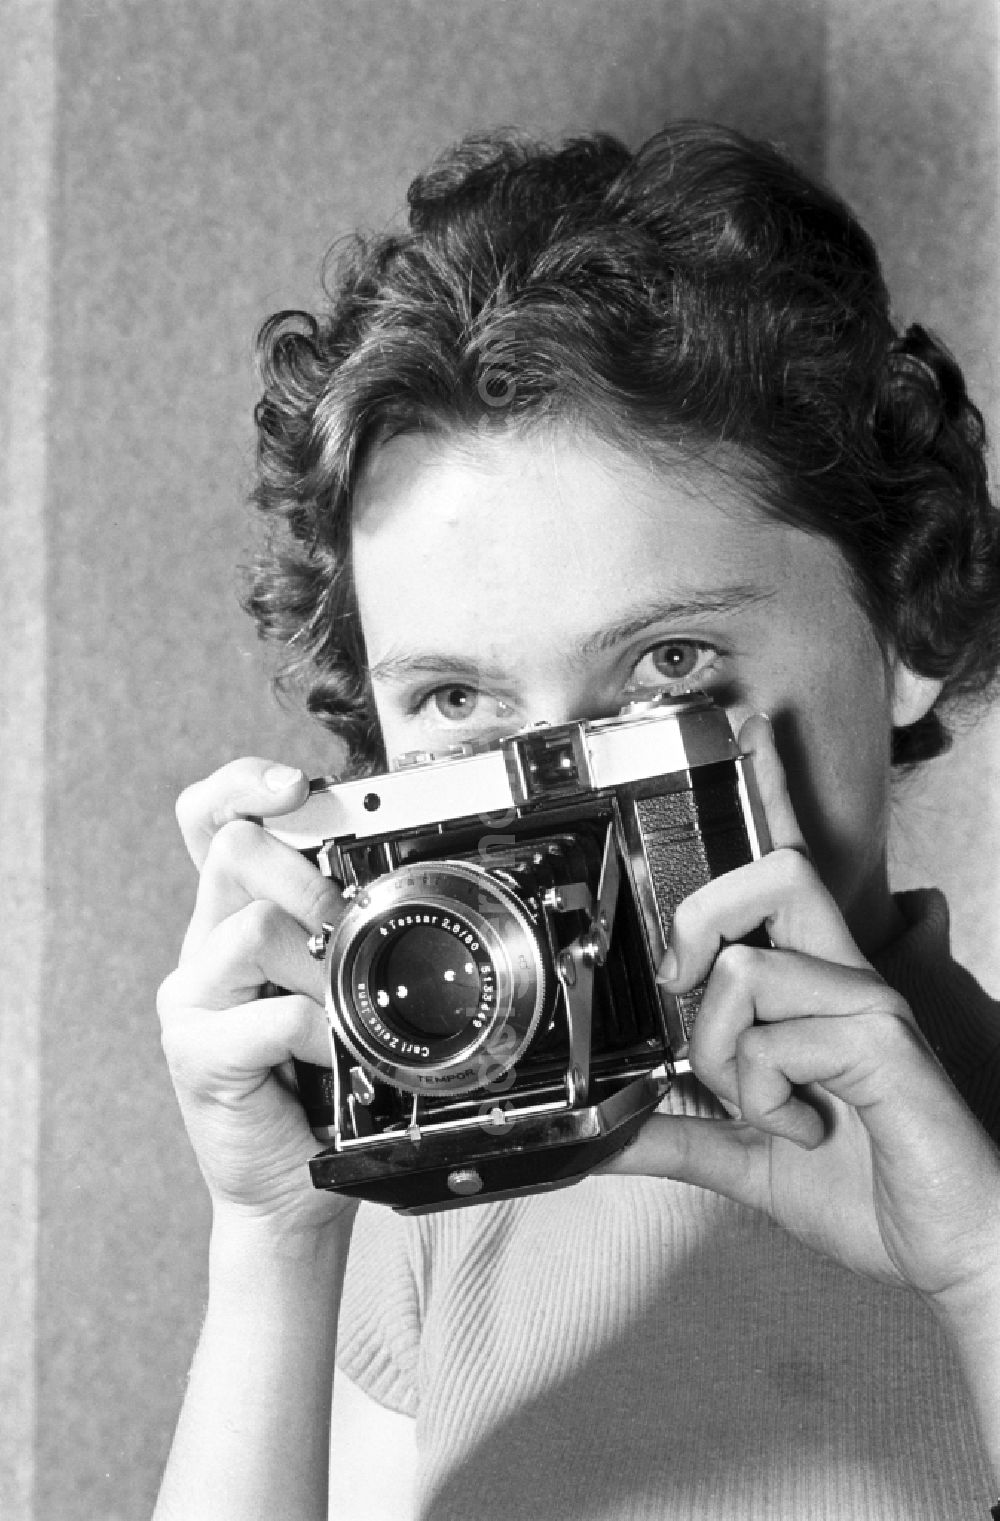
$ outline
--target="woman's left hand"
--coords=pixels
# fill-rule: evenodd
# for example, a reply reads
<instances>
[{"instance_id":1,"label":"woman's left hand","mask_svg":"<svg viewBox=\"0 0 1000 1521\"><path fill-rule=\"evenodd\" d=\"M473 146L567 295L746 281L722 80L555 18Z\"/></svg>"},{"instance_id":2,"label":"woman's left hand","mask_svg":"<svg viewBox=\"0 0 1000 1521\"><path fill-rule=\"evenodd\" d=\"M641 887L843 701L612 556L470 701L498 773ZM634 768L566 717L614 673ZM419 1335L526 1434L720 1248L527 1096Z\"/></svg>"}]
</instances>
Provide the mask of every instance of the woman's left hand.
<instances>
[{"instance_id":1,"label":"woman's left hand","mask_svg":"<svg viewBox=\"0 0 1000 1521\"><path fill-rule=\"evenodd\" d=\"M714 880L687 898L676 913L671 939L677 970L660 974L670 992L686 992L708 978L690 1049L691 1068L736 1117L726 1121L656 1114L635 1142L601 1171L664 1176L700 1185L766 1212L807 1245L867 1276L911 1285L947 1320L966 1318L984 1303L1000 1309L1000 1154L935 1060L903 999L883 981L857 948L837 906L812 866L790 804L768 721L757 716L744 726L740 744L751 753L775 848L772 854ZM735 942L763 923L774 949L753 949Z\"/></svg>"}]
</instances>

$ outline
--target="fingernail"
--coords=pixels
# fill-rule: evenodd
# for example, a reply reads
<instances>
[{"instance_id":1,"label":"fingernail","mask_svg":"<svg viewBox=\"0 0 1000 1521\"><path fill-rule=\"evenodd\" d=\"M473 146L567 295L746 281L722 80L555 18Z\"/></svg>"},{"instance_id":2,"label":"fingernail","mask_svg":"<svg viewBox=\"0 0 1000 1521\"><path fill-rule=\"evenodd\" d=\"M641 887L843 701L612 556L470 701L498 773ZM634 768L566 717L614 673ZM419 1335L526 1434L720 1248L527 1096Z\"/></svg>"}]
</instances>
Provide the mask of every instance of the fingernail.
<instances>
[{"instance_id":1,"label":"fingernail","mask_svg":"<svg viewBox=\"0 0 1000 1521\"><path fill-rule=\"evenodd\" d=\"M273 792L281 792L286 790L303 777L303 773L300 769L281 764L271 766L265 771L263 779L268 789Z\"/></svg>"},{"instance_id":2,"label":"fingernail","mask_svg":"<svg viewBox=\"0 0 1000 1521\"><path fill-rule=\"evenodd\" d=\"M659 980L668 983L675 981L678 974L678 960L676 954L672 948L668 948L661 961L659 971Z\"/></svg>"}]
</instances>

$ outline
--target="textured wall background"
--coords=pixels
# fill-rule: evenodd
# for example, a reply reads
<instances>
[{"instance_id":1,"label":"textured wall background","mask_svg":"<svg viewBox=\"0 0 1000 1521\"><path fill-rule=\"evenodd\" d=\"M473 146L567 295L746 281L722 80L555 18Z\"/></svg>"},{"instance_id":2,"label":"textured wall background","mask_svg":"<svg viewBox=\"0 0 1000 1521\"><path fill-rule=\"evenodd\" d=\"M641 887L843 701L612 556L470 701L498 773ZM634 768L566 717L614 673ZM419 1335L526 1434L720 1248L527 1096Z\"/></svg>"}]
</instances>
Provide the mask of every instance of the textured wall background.
<instances>
[{"instance_id":1,"label":"textured wall background","mask_svg":"<svg viewBox=\"0 0 1000 1521\"><path fill-rule=\"evenodd\" d=\"M7 1424L0 1452L0 1511L13 1520L116 1521L149 1513L200 1315L207 1211L160 1060L153 1006L154 987L172 964L192 895L192 878L174 833L171 802L183 783L248 749L324 769L325 740L273 706L250 632L236 606L234 563L247 537L242 497L251 456L251 333L266 311L314 297L320 257L336 233L393 217L409 177L442 143L475 125L517 122L549 134L601 125L637 142L669 115L702 114L778 139L855 201L880 239L904 319L925 319L947 338L997 415L995 5L986 0L602 0L172 0L172 4L4 0L0 245L4 485L3 550L6 953L0 1098L5 1154L3 1304L9 1322L0 1380ZM956 944L997 992L998 733L982 728L900 801L900 880L939 880L956 898Z\"/></svg>"}]
</instances>

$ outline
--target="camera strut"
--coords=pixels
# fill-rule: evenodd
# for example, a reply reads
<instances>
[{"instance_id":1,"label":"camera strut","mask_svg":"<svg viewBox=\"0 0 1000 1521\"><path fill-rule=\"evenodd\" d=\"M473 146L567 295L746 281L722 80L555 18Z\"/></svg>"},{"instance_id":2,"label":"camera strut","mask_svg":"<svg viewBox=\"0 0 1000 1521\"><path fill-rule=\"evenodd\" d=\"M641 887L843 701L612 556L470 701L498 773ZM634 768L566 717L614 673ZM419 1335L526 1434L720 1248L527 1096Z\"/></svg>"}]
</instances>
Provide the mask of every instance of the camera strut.
<instances>
[{"instance_id":1,"label":"camera strut","mask_svg":"<svg viewBox=\"0 0 1000 1521\"><path fill-rule=\"evenodd\" d=\"M594 968L604 965L609 951L620 882L620 873L611 825L607 826L596 901L587 883L574 883L547 890L542 905L551 912L585 912L589 918L588 927L556 956L556 971L565 995L569 1036L569 1059L566 1077L568 1103L574 1107L586 1103L590 1084L590 1062L593 1004Z\"/></svg>"}]
</instances>

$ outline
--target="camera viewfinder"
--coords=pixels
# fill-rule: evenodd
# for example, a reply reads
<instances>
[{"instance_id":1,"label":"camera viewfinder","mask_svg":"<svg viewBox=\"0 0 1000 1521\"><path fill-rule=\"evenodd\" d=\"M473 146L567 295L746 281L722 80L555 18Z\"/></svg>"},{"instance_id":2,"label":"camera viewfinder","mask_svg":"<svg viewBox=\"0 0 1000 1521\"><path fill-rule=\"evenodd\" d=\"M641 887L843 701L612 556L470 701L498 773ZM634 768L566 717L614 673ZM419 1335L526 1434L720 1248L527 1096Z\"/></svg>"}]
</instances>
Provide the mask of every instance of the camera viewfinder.
<instances>
[{"instance_id":1,"label":"camera viewfinder","mask_svg":"<svg viewBox=\"0 0 1000 1521\"><path fill-rule=\"evenodd\" d=\"M509 775L518 800L527 803L550 798L571 795L592 785L589 763L581 725L573 724L515 736L504 747L507 752Z\"/></svg>"}]
</instances>

